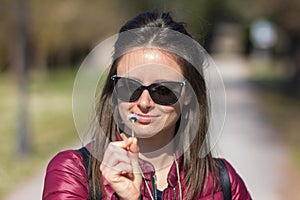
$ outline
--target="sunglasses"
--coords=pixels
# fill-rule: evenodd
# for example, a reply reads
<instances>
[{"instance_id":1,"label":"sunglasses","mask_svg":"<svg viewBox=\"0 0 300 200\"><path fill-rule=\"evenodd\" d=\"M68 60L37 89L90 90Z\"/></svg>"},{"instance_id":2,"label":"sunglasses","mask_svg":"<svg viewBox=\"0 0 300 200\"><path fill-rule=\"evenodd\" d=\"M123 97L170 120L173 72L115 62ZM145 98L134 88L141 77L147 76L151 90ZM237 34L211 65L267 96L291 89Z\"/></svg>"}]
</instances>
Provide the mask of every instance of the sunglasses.
<instances>
[{"instance_id":1,"label":"sunglasses","mask_svg":"<svg viewBox=\"0 0 300 200\"><path fill-rule=\"evenodd\" d=\"M175 104L178 100L181 94L183 86L186 84L186 81L181 82L169 81L165 81L155 82L147 86L143 85L140 81L134 79L122 77L118 77L117 75L113 75L111 78L114 82L114 92L118 99L127 102L132 102L137 101L140 97L144 90L148 91L150 95L152 100L157 104L162 105L170 105Z\"/></svg>"}]
</instances>

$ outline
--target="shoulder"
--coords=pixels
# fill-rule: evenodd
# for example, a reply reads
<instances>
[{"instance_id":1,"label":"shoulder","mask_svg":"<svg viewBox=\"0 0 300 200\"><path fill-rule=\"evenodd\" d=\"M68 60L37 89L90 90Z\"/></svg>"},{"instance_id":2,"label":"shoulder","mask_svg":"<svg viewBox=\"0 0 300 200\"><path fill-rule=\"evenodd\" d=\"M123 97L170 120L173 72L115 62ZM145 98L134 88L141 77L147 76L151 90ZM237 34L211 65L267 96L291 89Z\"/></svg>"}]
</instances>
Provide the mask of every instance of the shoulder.
<instances>
[{"instance_id":1,"label":"shoulder","mask_svg":"<svg viewBox=\"0 0 300 200\"><path fill-rule=\"evenodd\" d=\"M231 184L232 198L233 199L241 199L250 200L251 198L251 197L243 180L241 177L232 165L226 159L222 158L222 160L225 164L228 172Z\"/></svg>"},{"instance_id":2,"label":"shoulder","mask_svg":"<svg viewBox=\"0 0 300 200\"><path fill-rule=\"evenodd\" d=\"M53 158L52 158L47 167L47 172L49 172L55 170L62 170L66 172L70 171L74 171L74 167L81 170L79 171L85 171L84 164L83 165L83 160L80 153L78 151L74 150L68 150L57 153Z\"/></svg>"},{"instance_id":3,"label":"shoulder","mask_svg":"<svg viewBox=\"0 0 300 200\"><path fill-rule=\"evenodd\" d=\"M85 199L88 197L89 189L88 180L83 160L80 153L75 150L67 150L58 153L52 158L47 167L44 183L43 199L48 199L46 200L55 199L64 199L68 198Z\"/></svg>"}]
</instances>

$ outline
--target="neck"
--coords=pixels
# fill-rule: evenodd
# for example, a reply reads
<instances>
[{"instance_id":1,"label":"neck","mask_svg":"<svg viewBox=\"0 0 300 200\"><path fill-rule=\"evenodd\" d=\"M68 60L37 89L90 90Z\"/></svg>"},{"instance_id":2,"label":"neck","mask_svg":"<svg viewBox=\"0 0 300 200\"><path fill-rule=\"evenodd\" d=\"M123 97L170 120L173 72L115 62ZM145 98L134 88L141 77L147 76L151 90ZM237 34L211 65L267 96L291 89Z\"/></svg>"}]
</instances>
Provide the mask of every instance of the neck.
<instances>
[{"instance_id":1,"label":"neck","mask_svg":"<svg viewBox=\"0 0 300 200\"><path fill-rule=\"evenodd\" d=\"M169 133L160 133L150 138L139 138L138 143L139 143L140 151L140 158L151 163L154 167L156 171L162 169L169 168L172 164L174 160L174 144L172 140L174 136L174 132L173 131L169 131Z\"/></svg>"}]
</instances>

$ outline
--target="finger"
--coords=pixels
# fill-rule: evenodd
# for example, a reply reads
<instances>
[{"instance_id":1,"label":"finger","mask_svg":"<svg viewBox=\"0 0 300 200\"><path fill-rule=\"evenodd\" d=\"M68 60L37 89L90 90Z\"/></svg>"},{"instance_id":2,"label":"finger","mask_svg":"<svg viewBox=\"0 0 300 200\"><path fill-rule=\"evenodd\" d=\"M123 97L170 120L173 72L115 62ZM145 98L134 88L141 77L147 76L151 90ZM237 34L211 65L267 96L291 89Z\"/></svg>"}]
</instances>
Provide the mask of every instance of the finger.
<instances>
[{"instance_id":1,"label":"finger","mask_svg":"<svg viewBox=\"0 0 300 200\"><path fill-rule=\"evenodd\" d=\"M121 182L127 179L133 180L134 177L132 171L132 166L129 164L122 163L118 163L117 165L112 168L106 167L101 171L103 176L108 182L113 183L119 183L121 180Z\"/></svg>"},{"instance_id":2,"label":"finger","mask_svg":"<svg viewBox=\"0 0 300 200\"><path fill-rule=\"evenodd\" d=\"M129 150L129 146L131 145L132 140L125 135L127 134L121 133L120 136L127 146L126 149Z\"/></svg>"},{"instance_id":3,"label":"finger","mask_svg":"<svg viewBox=\"0 0 300 200\"><path fill-rule=\"evenodd\" d=\"M124 142L125 141L127 140L127 137L124 133L120 133L120 136Z\"/></svg>"},{"instance_id":4,"label":"finger","mask_svg":"<svg viewBox=\"0 0 300 200\"><path fill-rule=\"evenodd\" d=\"M120 147L124 149L126 149L128 146L128 141L126 140L121 140L123 141L119 141L111 142L110 144Z\"/></svg>"},{"instance_id":5,"label":"finger","mask_svg":"<svg viewBox=\"0 0 300 200\"><path fill-rule=\"evenodd\" d=\"M110 173L117 174L125 174L132 173L133 168L132 168L131 164L125 163L119 163L115 165L112 170L108 170L112 172Z\"/></svg>"},{"instance_id":6,"label":"finger","mask_svg":"<svg viewBox=\"0 0 300 200\"><path fill-rule=\"evenodd\" d=\"M139 153L138 141L137 138L130 138L127 140L130 140L130 144L129 148L130 152L135 153Z\"/></svg>"},{"instance_id":7,"label":"finger","mask_svg":"<svg viewBox=\"0 0 300 200\"><path fill-rule=\"evenodd\" d=\"M115 166L116 171L119 172L119 173L127 178L131 179L129 180L134 180L133 169L132 165L131 164L123 163L119 163L119 164Z\"/></svg>"},{"instance_id":8,"label":"finger","mask_svg":"<svg viewBox=\"0 0 300 200\"><path fill-rule=\"evenodd\" d=\"M110 158L114 156L114 154L115 154L121 157L123 156L127 156L127 151L121 147L116 145L116 142L115 144L111 143L110 143L106 149L104 154L103 161L106 160L112 159Z\"/></svg>"},{"instance_id":9,"label":"finger","mask_svg":"<svg viewBox=\"0 0 300 200\"><path fill-rule=\"evenodd\" d=\"M124 149L117 145L114 145L118 143L110 143L104 154L103 161L102 159L102 164L108 167L111 167L115 165L120 162L131 163L130 159L128 155L128 151ZM118 144L120 144L119 142ZM101 168L100 170L102 170Z\"/></svg>"},{"instance_id":10,"label":"finger","mask_svg":"<svg viewBox=\"0 0 300 200\"><path fill-rule=\"evenodd\" d=\"M117 164L120 163L125 163L130 164L131 162L131 161L128 155L128 153L126 150L126 155L121 155L117 153L112 153L108 156L103 159L102 164L108 167L113 167Z\"/></svg>"},{"instance_id":11,"label":"finger","mask_svg":"<svg viewBox=\"0 0 300 200\"><path fill-rule=\"evenodd\" d=\"M133 138L129 138L123 133L121 133L120 136L122 138L126 145L126 150L130 151L130 147L129 147L131 144L133 140L131 139Z\"/></svg>"},{"instance_id":12,"label":"finger","mask_svg":"<svg viewBox=\"0 0 300 200\"><path fill-rule=\"evenodd\" d=\"M140 169L141 170L139 165L138 158L139 148L137 142L137 138L130 138L128 139L126 135L123 133L121 133L121 137L125 142L125 140L129 140L130 145L128 149L130 151L129 154L130 159L131 157L132 163L132 173L128 173L129 177L132 177L134 184L139 189L142 182L142 177L140 173Z\"/></svg>"}]
</instances>

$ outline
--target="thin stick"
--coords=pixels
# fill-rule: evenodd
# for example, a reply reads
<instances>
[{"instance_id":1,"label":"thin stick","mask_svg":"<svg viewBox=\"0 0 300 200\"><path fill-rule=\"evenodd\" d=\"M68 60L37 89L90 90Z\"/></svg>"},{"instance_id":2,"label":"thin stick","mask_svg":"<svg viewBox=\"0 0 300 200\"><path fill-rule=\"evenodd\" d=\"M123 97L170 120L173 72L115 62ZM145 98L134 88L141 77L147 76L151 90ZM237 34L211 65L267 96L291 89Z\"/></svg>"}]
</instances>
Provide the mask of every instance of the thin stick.
<instances>
[{"instance_id":1,"label":"thin stick","mask_svg":"<svg viewBox=\"0 0 300 200\"><path fill-rule=\"evenodd\" d=\"M132 128L132 135L131 133L133 139L135 137L134 130L134 126L135 120L131 119L132 126L131 130Z\"/></svg>"},{"instance_id":2,"label":"thin stick","mask_svg":"<svg viewBox=\"0 0 300 200\"><path fill-rule=\"evenodd\" d=\"M127 118L130 122L131 120L132 126L131 130L132 128L132 135L131 133L133 139L135 137L134 128L134 123L139 120L139 116L133 113L131 115L130 113L127 117Z\"/></svg>"}]
</instances>

